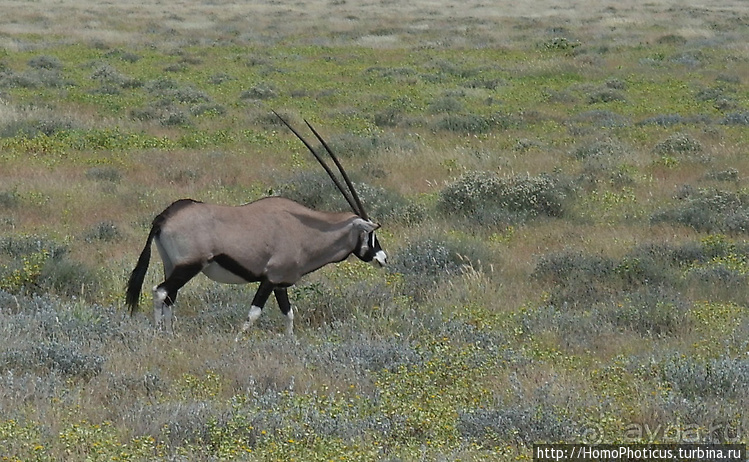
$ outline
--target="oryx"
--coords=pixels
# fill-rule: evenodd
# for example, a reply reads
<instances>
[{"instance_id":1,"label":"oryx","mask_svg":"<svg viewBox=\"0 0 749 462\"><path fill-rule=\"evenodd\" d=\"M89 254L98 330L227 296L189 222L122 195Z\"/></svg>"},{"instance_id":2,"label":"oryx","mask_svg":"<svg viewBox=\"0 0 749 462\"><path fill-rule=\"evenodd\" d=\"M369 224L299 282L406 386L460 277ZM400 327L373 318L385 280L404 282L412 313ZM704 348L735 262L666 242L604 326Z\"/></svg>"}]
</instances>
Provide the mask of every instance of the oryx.
<instances>
[{"instance_id":1,"label":"oryx","mask_svg":"<svg viewBox=\"0 0 749 462\"><path fill-rule=\"evenodd\" d=\"M348 193L320 155L290 124L274 111L277 117L301 140L327 172L354 212L335 213L312 210L294 201L279 197L268 197L240 206L228 206L209 204L189 199L177 200L155 217L144 247L127 283L126 300L132 314L137 310L142 286L150 260L152 242L156 243L164 268L165 280L153 288L154 320L158 328L173 332L172 308L180 288L200 272L217 282L231 284L260 283L252 301L247 321L243 324L240 336L257 320L270 294L274 293L281 311L287 318L287 333L293 334L293 314L286 289L297 282L301 277L330 263L342 261L352 253L362 260L383 267L388 259L375 234L380 225L369 220L350 179L328 145L313 127L305 120L306 124L328 153L339 171L348 189Z\"/></svg>"}]
</instances>

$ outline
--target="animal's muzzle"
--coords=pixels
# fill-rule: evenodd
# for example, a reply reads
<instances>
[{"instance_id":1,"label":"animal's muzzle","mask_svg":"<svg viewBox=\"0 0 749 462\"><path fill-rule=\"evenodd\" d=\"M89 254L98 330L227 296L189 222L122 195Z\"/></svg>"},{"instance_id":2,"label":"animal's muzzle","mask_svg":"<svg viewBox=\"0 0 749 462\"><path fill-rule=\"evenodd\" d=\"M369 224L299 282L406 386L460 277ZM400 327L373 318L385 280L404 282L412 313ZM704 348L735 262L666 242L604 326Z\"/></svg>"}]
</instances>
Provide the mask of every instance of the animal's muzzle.
<instances>
[{"instance_id":1,"label":"animal's muzzle","mask_svg":"<svg viewBox=\"0 0 749 462\"><path fill-rule=\"evenodd\" d=\"M372 261L376 266L383 267L387 265L387 256L385 252L381 250L380 249L375 255Z\"/></svg>"}]
</instances>

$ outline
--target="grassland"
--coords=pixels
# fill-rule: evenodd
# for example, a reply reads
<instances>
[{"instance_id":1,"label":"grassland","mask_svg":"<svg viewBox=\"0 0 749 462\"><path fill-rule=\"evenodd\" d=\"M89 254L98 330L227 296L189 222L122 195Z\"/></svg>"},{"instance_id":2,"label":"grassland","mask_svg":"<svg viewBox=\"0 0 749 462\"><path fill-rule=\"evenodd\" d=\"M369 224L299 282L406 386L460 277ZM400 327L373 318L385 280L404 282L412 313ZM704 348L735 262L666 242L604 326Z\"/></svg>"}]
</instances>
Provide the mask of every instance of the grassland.
<instances>
[{"instance_id":1,"label":"grassland","mask_svg":"<svg viewBox=\"0 0 749 462\"><path fill-rule=\"evenodd\" d=\"M3 1L0 40L0 461L166 460L530 460L532 443L550 442L749 442L749 188L749 11L745 2L507 2L272 1L249 5L225 2L63 4ZM352 260L320 270L289 291L298 310L296 338L282 336L284 323L273 301L245 341L233 342L247 312L252 287L219 286L200 276L181 291L175 337L155 333L146 315L127 316L122 291L155 215L179 197L234 205L277 193L322 209L346 209L304 148L268 114L273 108L297 122L306 117L327 137L353 175L372 217L384 224L379 236L393 264L382 272ZM145 285L158 284L160 269L153 265Z\"/></svg>"}]
</instances>

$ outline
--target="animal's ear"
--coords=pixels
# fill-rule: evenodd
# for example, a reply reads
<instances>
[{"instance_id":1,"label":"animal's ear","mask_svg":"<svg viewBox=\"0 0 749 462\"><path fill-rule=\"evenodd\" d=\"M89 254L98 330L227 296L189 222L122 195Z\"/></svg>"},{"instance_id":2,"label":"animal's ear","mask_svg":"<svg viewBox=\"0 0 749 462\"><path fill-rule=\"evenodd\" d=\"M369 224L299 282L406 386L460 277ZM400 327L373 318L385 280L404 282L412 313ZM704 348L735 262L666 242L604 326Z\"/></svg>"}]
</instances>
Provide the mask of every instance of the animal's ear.
<instances>
[{"instance_id":1,"label":"animal's ear","mask_svg":"<svg viewBox=\"0 0 749 462\"><path fill-rule=\"evenodd\" d=\"M354 226L358 229L367 233L374 231L379 228L380 228L380 224L374 223L370 221L360 218L354 219Z\"/></svg>"}]
</instances>

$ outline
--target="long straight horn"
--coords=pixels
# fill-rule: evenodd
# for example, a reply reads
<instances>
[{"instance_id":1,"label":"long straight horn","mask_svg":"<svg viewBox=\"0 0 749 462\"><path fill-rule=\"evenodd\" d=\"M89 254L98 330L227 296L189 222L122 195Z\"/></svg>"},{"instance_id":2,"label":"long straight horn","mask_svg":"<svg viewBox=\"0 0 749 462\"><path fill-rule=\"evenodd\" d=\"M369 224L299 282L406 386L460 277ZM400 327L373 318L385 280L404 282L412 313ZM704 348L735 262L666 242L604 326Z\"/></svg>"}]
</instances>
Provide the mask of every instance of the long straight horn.
<instances>
[{"instance_id":1,"label":"long straight horn","mask_svg":"<svg viewBox=\"0 0 749 462\"><path fill-rule=\"evenodd\" d=\"M362 215L363 210L361 207L360 202L355 194L356 202L347 194L343 186L330 168L321 157L301 135L298 131L291 126L283 117L279 115L276 111L272 110L273 113L293 132L314 156L327 173L346 200L354 213L366 219L366 217ZM322 141L316 133L314 134ZM347 177L344 176L345 181ZM333 160L337 163L336 159Z\"/></svg>"},{"instance_id":2,"label":"long straight horn","mask_svg":"<svg viewBox=\"0 0 749 462\"><path fill-rule=\"evenodd\" d=\"M349 177L341 164L328 145L311 124L307 120L303 120L307 125L329 154L342 176L359 210L358 215L365 220L369 220L361 201Z\"/></svg>"}]
</instances>

